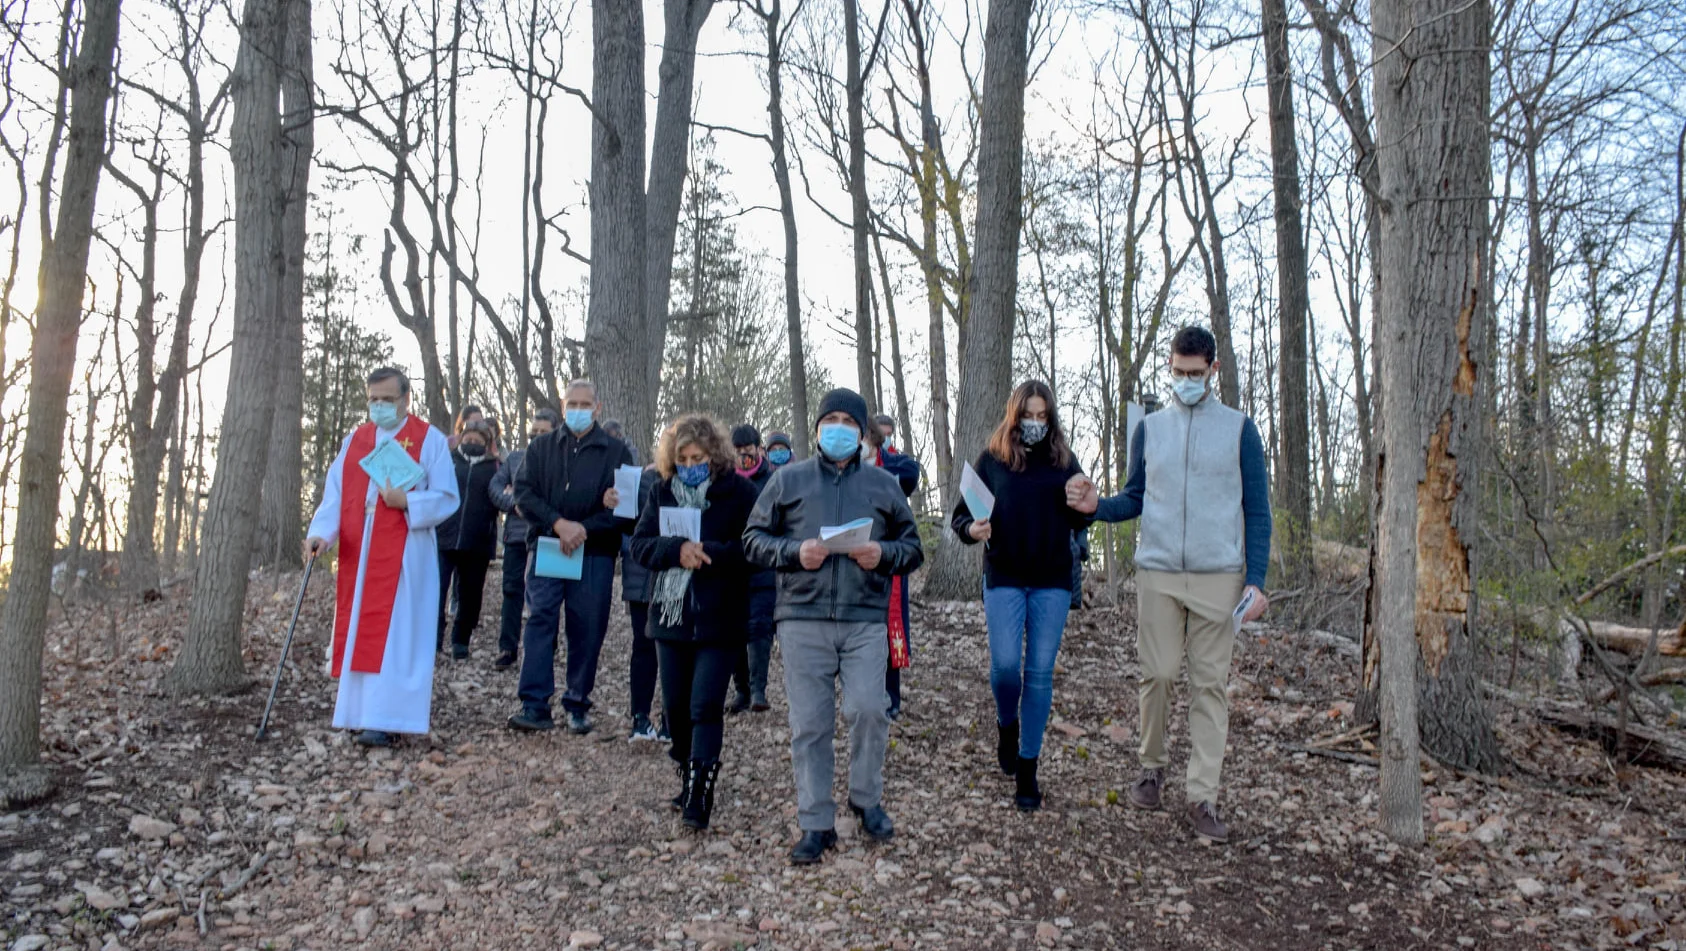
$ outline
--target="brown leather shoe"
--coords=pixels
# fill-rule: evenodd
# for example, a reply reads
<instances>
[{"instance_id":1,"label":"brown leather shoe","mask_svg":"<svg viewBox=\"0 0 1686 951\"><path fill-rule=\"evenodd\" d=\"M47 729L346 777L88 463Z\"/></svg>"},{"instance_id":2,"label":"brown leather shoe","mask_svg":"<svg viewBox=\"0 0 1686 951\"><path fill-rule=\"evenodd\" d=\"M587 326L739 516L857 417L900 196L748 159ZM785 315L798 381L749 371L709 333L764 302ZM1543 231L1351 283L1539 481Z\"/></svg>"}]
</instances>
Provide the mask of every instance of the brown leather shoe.
<instances>
[{"instance_id":1,"label":"brown leather shoe","mask_svg":"<svg viewBox=\"0 0 1686 951\"><path fill-rule=\"evenodd\" d=\"M1188 815L1197 837L1210 842L1221 844L1227 843L1229 831L1228 826L1219 818L1216 808L1211 803L1202 801L1188 806Z\"/></svg>"},{"instance_id":2,"label":"brown leather shoe","mask_svg":"<svg viewBox=\"0 0 1686 951\"><path fill-rule=\"evenodd\" d=\"M1162 768L1144 768L1136 782L1129 789L1129 800L1132 806L1146 810L1157 810L1161 808L1161 792L1166 771Z\"/></svg>"}]
</instances>

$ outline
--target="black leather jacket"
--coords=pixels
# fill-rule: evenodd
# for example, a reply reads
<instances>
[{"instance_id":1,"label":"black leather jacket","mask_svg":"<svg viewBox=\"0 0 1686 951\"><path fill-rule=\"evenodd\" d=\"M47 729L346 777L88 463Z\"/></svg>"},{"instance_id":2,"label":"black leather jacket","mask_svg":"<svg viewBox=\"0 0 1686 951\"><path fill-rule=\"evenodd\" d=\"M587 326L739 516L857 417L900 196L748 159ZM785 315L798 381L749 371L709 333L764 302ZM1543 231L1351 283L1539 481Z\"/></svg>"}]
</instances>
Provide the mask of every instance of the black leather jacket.
<instances>
[{"instance_id":1,"label":"black leather jacket","mask_svg":"<svg viewBox=\"0 0 1686 951\"><path fill-rule=\"evenodd\" d=\"M778 469L761 494L744 532L745 555L751 563L778 571L778 601L775 620L819 620L884 623L887 619L892 576L910 574L923 563L923 553L914 518L896 478L878 467L861 467L857 457L840 467L819 455ZM882 547L882 557L875 571L864 571L850 557L832 554L817 572L802 569L798 555L803 540L819 538L821 526L837 526L868 516L873 520L872 537Z\"/></svg>"}]
</instances>

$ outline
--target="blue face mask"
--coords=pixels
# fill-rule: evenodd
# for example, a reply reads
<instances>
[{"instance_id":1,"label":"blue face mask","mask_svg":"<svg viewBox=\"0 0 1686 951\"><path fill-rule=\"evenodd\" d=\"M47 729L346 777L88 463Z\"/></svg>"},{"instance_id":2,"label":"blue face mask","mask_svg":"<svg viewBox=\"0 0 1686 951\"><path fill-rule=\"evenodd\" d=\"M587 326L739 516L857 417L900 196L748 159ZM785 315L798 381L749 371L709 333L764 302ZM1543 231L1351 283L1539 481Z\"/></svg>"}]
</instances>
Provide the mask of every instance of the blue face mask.
<instances>
[{"instance_id":1,"label":"blue face mask","mask_svg":"<svg viewBox=\"0 0 1686 951\"><path fill-rule=\"evenodd\" d=\"M582 435L592 427L594 414L592 410L568 408L564 412L564 420L567 427L576 435Z\"/></svg>"},{"instance_id":2,"label":"blue face mask","mask_svg":"<svg viewBox=\"0 0 1686 951\"><path fill-rule=\"evenodd\" d=\"M1179 400L1186 405L1191 407L1197 404L1206 396L1208 380L1204 378L1200 379L1178 378L1173 380L1173 390Z\"/></svg>"},{"instance_id":3,"label":"blue face mask","mask_svg":"<svg viewBox=\"0 0 1686 951\"><path fill-rule=\"evenodd\" d=\"M676 475L684 484L693 488L699 486L709 478L711 470L710 466L707 462L691 466L676 465Z\"/></svg>"},{"instance_id":4,"label":"blue face mask","mask_svg":"<svg viewBox=\"0 0 1686 951\"><path fill-rule=\"evenodd\" d=\"M784 448L777 448L771 450L767 453L767 457L772 464L776 466L782 466L787 464L791 461L792 455L792 450Z\"/></svg>"},{"instance_id":5,"label":"blue face mask","mask_svg":"<svg viewBox=\"0 0 1686 951\"><path fill-rule=\"evenodd\" d=\"M369 418L379 429L388 430L394 429L398 425L399 419L398 409L395 403L382 401L376 402L371 401L369 405Z\"/></svg>"},{"instance_id":6,"label":"blue face mask","mask_svg":"<svg viewBox=\"0 0 1686 951\"><path fill-rule=\"evenodd\" d=\"M854 426L843 423L821 424L818 430L819 448L826 457L834 462L843 462L855 454L861 447L860 433Z\"/></svg>"}]
</instances>

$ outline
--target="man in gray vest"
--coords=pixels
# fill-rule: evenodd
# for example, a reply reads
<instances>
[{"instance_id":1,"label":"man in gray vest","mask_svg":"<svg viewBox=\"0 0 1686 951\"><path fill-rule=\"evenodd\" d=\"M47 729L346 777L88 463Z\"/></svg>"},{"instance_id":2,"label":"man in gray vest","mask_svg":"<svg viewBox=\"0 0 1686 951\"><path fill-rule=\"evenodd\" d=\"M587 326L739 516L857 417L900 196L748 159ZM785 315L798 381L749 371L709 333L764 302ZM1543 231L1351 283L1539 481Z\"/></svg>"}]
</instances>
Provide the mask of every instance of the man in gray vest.
<instances>
[{"instance_id":1,"label":"man in gray vest","mask_svg":"<svg viewBox=\"0 0 1686 951\"><path fill-rule=\"evenodd\" d=\"M1119 522L1141 518L1137 550L1138 634L1141 775L1129 790L1130 803L1142 809L1159 810L1168 761L1165 738L1172 691L1185 656L1190 677L1189 727L1191 747L1186 784L1188 814L1196 835L1211 842L1227 842L1228 830L1216 811L1228 726L1227 680L1238 623L1256 620L1268 607L1263 589L1268 565L1272 525L1266 460L1260 435L1251 418L1220 403L1215 391L1218 365L1214 335L1202 327L1185 327L1173 337L1170 367L1176 398L1162 411L1146 416L1132 435L1129 478L1122 494L1101 501L1093 483L1080 478L1068 485L1068 502L1079 511L1093 513L1098 521Z\"/></svg>"}]
</instances>

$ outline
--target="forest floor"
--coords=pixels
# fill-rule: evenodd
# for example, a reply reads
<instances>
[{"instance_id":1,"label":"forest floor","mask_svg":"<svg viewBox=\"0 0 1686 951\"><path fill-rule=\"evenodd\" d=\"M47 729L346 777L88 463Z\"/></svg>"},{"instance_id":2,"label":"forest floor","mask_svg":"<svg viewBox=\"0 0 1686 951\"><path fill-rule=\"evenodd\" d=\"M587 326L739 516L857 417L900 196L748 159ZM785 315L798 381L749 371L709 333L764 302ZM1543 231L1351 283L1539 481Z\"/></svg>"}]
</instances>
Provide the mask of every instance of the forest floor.
<instances>
[{"instance_id":1,"label":"forest floor","mask_svg":"<svg viewBox=\"0 0 1686 951\"><path fill-rule=\"evenodd\" d=\"M502 724L514 707L515 674L490 668L493 597L472 659L438 666L432 736L367 752L328 727L334 688L320 671L332 600L329 580L315 581L269 739L252 739L287 622L297 575L255 580L248 611L247 666L264 683L239 696L180 704L159 691L187 616L182 592L116 615L87 608L55 626L48 645L44 732L59 791L45 803L0 816L0 949L85 948L891 948L1492 949L1686 946L1685 843L1676 820L1686 781L1666 772L1615 766L1598 747L1569 738L1510 708L1496 707L1513 775L1487 780L1429 768L1425 804L1429 843L1419 852L1394 848L1376 827L1377 772L1357 746L1351 762L1295 750L1349 730L1355 662L1328 641L1265 628L1245 632L1235 662L1224 812L1234 831L1227 848L1197 845L1182 818L1181 759L1172 768L1166 813L1142 813L1116 803L1135 775L1134 616L1128 604L1074 614L1055 679L1056 714L1044 755L1045 809L1021 816L996 765L981 606L927 603L914 611L915 664L905 680L906 716L892 728L885 803L898 825L893 843L870 845L840 818L841 848L812 870L788 866L795 803L776 655L772 712L731 717L714 829L689 834L665 804L677 783L661 749L626 742L628 627L619 607L604 653L594 735L513 735ZM1181 706L1171 727L1186 752Z\"/></svg>"}]
</instances>

